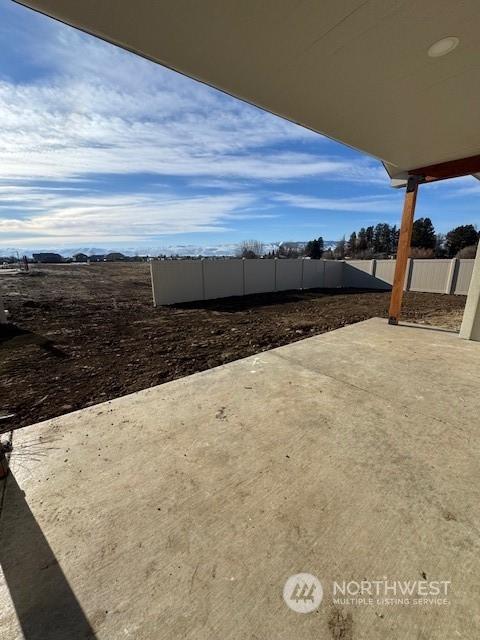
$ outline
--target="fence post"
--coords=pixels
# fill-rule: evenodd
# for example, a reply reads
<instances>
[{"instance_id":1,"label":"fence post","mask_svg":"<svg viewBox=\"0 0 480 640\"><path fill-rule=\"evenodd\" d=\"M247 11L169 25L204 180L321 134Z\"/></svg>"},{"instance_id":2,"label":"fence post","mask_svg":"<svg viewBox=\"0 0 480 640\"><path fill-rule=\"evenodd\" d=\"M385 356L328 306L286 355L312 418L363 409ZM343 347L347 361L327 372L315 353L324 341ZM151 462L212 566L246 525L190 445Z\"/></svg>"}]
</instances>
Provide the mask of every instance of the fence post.
<instances>
[{"instance_id":1,"label":"fence post","mask_svg":"<svg viewBox=\"0 0 480 640\"><path fill-rule=\"evenodd\" d=\"M370 275L373 277L375 277L376 273L376 263L377 263L376 259L373 259L369 262L371 262L370 267Z\"/></svg>"},{"instance_id":2,"label":"fence post","mask_svg":"<svg viewBox=\"0 0 480 640\"><path fill-rule=\"evenodd\" d=\"M457 270L457 264L458 260L457 258L453 258L450 263L445 290L445 294L450 294L454 293L455 285L455 277Z\"/></svg>"},{"instance_id":3,"label":"fence post","mask_svg":"<svg viewBox=\"0 0 480 640\"><path fill-rule=\"evenodd\" d=\"M278 260L275 256L274 261L274 291L277 291L277 260Z\"/></svg>"},{"instance_id":4,"label":"fence post","mask_svg":"<svg viewBox=\"0 0 480 640\"><path fill-rule=\"evenodd\" d=\"M157 307L156 298L156 288L155 277L156 279L154 260L150 260L150 267L151 285L152 289L153 305L155 307Z\"/></svg>"},{"instance_id":5,"label":"fence post","mask_svg":"<svg viewBox=\"0 0 480 640\"><path fill-rule=\"evenodd\" d=\"M302 257L301 259L302 263L301 272L301 290L305 289L304 288L304 264L305 258Z\"/></svg>"},{"instance_id":6,"label":"fence post","mask_svg":"<svg viewBox=\"0 0 480 640\"><path fill-rule=\"evenodd\" d=\"M203 258L201 258L201 267L202 277L201 275L202 283L202 300L205 300L205 272L204 263L205 259Z\"/></svg>"},{"instance_id":7,"label":"fence post","mask_svg":"<svg viewBox=\"0 0 480 640\"><path fill-rule=\"evenodd\" d=\"M246 281L245 274L245 257L241 258L242 264L242 271L243 285L242 289L243 291L243 295L245 295L246 290L245 279Z\"/></svg>"},{"instance_id":8,"label":"fence post","mask_svg":"<svg viewBox=\"0 0 480 640\"><path fill-rule=\"evenodd\" d=\"M408 264L406 272L405 285L405 291L410 291L412 277L414 266L414 259L410 258L408 258Z\"/></svg>"}]
</instances>

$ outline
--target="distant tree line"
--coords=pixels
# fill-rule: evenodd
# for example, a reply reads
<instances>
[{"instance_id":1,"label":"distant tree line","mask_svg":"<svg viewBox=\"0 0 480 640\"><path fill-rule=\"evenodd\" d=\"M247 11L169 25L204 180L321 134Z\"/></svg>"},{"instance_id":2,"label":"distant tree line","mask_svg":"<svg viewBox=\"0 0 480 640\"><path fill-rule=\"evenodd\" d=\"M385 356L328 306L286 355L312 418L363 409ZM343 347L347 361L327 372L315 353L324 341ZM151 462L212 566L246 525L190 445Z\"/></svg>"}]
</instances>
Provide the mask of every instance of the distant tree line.
<instances>
[{"instance_id":1,"label":"distant tree line","mask_svg":"<svg viewBox=\"0 0 480 640\"><path fill-rule=\"evenodd\" d=\"M263 243L257 240L249 240L239 243L235 256L245 258L297 258L305 256L314 259L352 259L393 258L396 254L399 237L399 230L395 224L379 223L374 226L363 227L357 232L352 232L347 241L344 236L338 241L333 249L329 248L325 249L325 242L322 236L305 242L286 242L278 243L266 253ZM430 218L426 217L414 220L411 243L411 257L424 258L474 258L480 235L475 226L470 224L455 227L446 234L437 233Z\"/></svg>"},{"instance_id":2,"label":"distant tree line","mask_svg":"<svg viewBox=\"0 0 480 640\"><path fill-rule=\"evenodd\" d=\"M252 259L264 256L264 246L262 242L257 240L245 240L240 243L237 248L236 255L238 257L248 259Z\"/></svg>"},{"instance_id":3,"label":"distant tree line","mask_svg":"<svg viewBox=\"0 0 480 640\"><path fill-rule=\"evenodd\" d=\"M474 225L461 225L451 230L446 234L436 233L435 229L430 218L426 217L414 221L411 243L411 256L421 258L432 258L475 257L479 234ZM375 226L363 227L357 232L353 232L346 242L344 237L338 242L334 252L336 258L348 257L352 258L367 259L375 257L393 257L396 253L399 236L399 230L396 225L391 226L387 223L380 223Z\"/></svg>"},{"instance_id":4,"label":"distant tree line","mask_svg":"<svg viewBox=\"0 0 480 640\"><path fill-rule=\"evenodd\" d=\"M266 252L263 242L256 240L247 240L243 241L237 246L235 256L246 259L261 258L269 259L278 258L299 258L305 256L322 258L323 248L323 239L320 238L307 243L303 242L281 242L273 243L273 247ZM315 245L315 249L311 248Z\"/></svg>"}]
</instances>

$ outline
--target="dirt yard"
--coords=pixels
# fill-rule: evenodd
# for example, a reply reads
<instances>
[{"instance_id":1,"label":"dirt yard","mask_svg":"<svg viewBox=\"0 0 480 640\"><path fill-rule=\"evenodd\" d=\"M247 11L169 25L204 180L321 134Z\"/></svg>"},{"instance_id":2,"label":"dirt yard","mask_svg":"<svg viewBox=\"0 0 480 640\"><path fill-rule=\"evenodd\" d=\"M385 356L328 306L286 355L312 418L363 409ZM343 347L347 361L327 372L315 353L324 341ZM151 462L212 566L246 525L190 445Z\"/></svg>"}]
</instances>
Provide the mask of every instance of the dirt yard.
<instances>
[{"instance_id":1,"label":"dirt yard","mask_svg":"<svg viewBox=\"0 0 480 640\"><path fill-rule=\"evenodd\" d=\"M168 381L262 351L376 316L386 317L390 293L349 291L343 290L275 293L153 309L148 265L141 263L88 265L38 266L25 275L0 275L0 283L12 324L0 330L0 414L15 413L14 418L0 419L0 430L5 431L23 426ZM422 293L407 293L405 297L403 319L458 330L465 301L465 297Z\"/></svg>"}]
</instances>

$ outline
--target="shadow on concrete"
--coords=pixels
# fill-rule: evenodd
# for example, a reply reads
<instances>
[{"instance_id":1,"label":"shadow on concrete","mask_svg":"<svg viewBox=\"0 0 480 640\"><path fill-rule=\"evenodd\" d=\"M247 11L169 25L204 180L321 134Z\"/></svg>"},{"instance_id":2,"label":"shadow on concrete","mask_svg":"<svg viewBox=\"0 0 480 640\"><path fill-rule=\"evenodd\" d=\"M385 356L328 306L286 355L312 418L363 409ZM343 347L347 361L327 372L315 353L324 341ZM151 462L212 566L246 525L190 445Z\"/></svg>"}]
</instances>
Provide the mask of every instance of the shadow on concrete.
<instances>
[{"instance_id":1,"label":"shadow on concrete","mask_svg":"<svg viewBox=\"0 0 480 640\"><path fill-rule=\"evenodd\" d=\"M10 473L3 488L0 528L0 562L10 594L25 640L72 640L95 639L95 634L72 590L54 554L34 517L14 476Z\"/></svg>"},{"instance_id":2,"label":"shadow on concrete","mask_svg":"<svg viewBox=\"0 0 480 640\"><path fill-rule=\"evenodd\" d=\"M328 297L339 296L357 295L364 293L388 293L385 289L381 290L373 288L335 288L331 289L321 288L315 289L293 290L272 292L206 300L179 303L168 305L172 308L185 309L203 309L231 313L257 308L282 304L295 303Z\"/></svg>"},{"instance_id":3,"label":"shadow on concrete","mask_svg":"<svg viewBox=\"0 0 480 640\"><path fill-rule=\"evenodd\" d=\"M459 336L459 331L454 330L442 327L438 327L430 325L423 325L412 323L407 323L399 322L398 325L404 328L418 329L437 332L454 334Z\"/></svg>"}]
</instances>

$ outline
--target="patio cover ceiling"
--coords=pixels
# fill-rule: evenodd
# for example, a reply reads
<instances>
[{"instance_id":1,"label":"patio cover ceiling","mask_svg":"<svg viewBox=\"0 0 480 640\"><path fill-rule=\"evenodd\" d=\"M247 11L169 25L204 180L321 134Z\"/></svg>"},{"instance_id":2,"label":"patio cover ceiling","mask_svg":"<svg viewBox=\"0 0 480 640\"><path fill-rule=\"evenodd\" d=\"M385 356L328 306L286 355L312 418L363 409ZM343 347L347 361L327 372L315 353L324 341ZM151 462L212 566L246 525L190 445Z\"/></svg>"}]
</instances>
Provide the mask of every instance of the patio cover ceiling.
<instances>
[{"instance_id":1,"label":"patio cover ceiling","mask_svg":"<svg viewBox=\"0 0 480 640\"><path fill-rule=\"evenodd\" d=\"M23 4L288 119L383 160L391 178L405 178L409 170L480 154L479 108L480 104L480 0L314 0L45 0L21 0ZM457 49L442 57L428 57L431 44L447 36L459 38Z\"/></svg>"}]
</instances>

